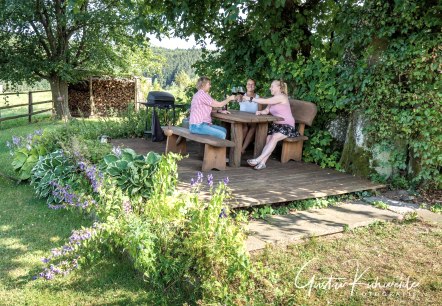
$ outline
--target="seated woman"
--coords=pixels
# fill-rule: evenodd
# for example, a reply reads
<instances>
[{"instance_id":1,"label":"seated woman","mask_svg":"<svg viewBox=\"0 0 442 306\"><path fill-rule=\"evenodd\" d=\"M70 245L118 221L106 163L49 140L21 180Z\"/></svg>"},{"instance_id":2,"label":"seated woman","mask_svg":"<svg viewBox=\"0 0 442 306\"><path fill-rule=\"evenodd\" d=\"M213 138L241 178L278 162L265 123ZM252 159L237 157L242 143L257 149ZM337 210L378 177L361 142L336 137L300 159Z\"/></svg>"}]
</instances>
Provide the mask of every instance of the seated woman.
<instances>
[{"instance_id":1,"label":"seated woman","mask_svg":"<svg viewBox=\"0 0 442 306\"><path fill-rule=\"evenodd\" d=\"M212 124L211 113L213 107L217 108L222 107L231 101L235 99L234 95L227 97L227 99L221 102L214 100L208 93L211 86L210 79L207 77L199 77L197 84L197 88L198 90L193 97L191 103L189 123L189 129L191 133L210 135L218 138L225 139L227 130L223 127Z\"/></svg>"},{"instance_id":2,"label":"seated woman","mask_svg":"<svg viewBox=\"0 0 442 306\"><path fill-rule=\"evenodd\" d=\"M256 82L252 79L247 79L246 90L247 88L246 96L250 99L243 99L243 97L239 98L244 100L240 104L240 111L255 113L258 111L258 103L249 101L252 98L260 98L255 92L255 88ZM255 135L256 128L256 124L243 124L243 131L244 139L242 147L242 154L244 154L248 146L251 142Z\"/></svg>"},{"instance_id":3,"label":"seated woman","mask_svg":"<svg viewBox=\"0 0 442 306\"><path fill-rule=\"evenodd\" d=\"M271 85L270 90L273 97L265 99L263 98L253 98L252 101L262 104L268 105L264 110L255 112L258 115L265 115L270 113L272 115L283 118L283 120L272 123L269 129L265 145L261 154L254 159L247 160L247 163L255 169L260 170L266 168L266 162L275 148L278 141L282 140L288 137L297 137L299 134L294 127L295 121L291 111L289 100L287 94L287 84L278 80L274 80Z\"/></svg>"}]
</instances>

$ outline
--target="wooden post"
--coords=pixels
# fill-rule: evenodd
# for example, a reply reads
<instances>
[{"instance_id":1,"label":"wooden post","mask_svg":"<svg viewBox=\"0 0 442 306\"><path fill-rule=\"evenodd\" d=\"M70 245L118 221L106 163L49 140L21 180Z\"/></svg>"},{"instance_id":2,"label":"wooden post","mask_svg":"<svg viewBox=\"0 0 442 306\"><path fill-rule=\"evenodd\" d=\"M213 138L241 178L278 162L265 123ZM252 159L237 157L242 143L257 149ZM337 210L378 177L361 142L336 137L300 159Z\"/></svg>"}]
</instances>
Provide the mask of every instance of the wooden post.
<instances>
[{"instance_id":1,"label":"wooden post","mask_svg":"<svg viewBox=\"0 0 442 306\"><path fill-rule=\"evenodd\" d=\"M33 92L29 91L28 96L28 122L31 123L32 119L33 106L33 102L32 93Z\"/></svg>"},{"instance_id":2,"label":"wooden post","mask_svg":"<svg viewBox=\"0 0 442 306\"><path fill-rule=\"evenodd\" d=\"M134 77L134 107L135 111L139 111L138 97L139 87L139 79L138 77Z\"/></svg>"},{"instance_id":3,"label":"wooden post","mask_svg":"<svg viewBox=\"0 0 442 306\"><path fill-rule=\"evenodd\" d=\"M92 75L89 80L90 84L89 82L90 99L90 107L91 109L90 114L92 117L95 113L95 107L93 93L93 89L92 84L93 80L92 79Z\"/></svg>"}]
</instances>

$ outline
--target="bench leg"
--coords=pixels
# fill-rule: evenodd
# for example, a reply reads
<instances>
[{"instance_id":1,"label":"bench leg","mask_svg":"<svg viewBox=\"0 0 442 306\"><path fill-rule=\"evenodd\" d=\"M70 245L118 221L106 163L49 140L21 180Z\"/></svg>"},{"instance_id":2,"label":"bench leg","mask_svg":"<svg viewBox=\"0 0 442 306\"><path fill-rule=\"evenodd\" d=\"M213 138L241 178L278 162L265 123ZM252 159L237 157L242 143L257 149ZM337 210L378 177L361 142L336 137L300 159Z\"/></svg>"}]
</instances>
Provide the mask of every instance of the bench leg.
<instances>
[{"instance_id":1,"label":"bench leg","mask_svg":"<svg viewBox=\"0 0 442 306\"><path fill-rule=\"evenodd\" d=\"M178 137L177 135L171 134L173 135L167 137L166 149L165 151L166 153L171 152L175 153L186 154L187 150L186 139L182 137Z\"/></svg>"},{"instance_id":2,"label":"bench leg","mask_svg":"<svg viewBox=\"0 0 442 306\"><path fill-rule=\"evenodd\" d=\"M281 159L281 163L286 163L290 160L300 161L302 158L303 141L291 142L287 142L283 141Z\"/></svg>"},{"instance_id":3,"label":"bench leg","mask_svg":"<svg viewBox=\"0 0 442 306\"><path fill-rule=\"evenodd\" d=\"M205 146L203 163L202 167L202 171L209 171L213 169L217 169L222 171L226 169L226 147L216 147L206 144Z\"/></svg>"}]
</instances>

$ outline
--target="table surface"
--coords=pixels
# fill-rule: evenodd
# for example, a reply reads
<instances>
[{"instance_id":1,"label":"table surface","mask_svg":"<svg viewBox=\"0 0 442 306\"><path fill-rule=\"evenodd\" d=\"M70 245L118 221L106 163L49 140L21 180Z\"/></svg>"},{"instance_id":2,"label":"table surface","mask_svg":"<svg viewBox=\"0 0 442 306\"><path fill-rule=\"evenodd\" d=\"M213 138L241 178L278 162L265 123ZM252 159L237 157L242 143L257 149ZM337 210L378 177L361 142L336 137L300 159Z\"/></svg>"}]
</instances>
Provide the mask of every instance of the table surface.
<instances>
[{"instance_id":1,"label":"table surface","mask_svg":"<svg viewBox=\"0 0 442 306\"><path fill-rule=\"evenodd\" d=\"M228 110L232 113L226 114L214 112L211 114L213 118L216 118L226 122L235 123L235 122L244 123L255 123L270 122L282 120L284 119L282 118L270 115L257 115L253 113L245 112L237 110Z\"/></svg>"}]
</instances>

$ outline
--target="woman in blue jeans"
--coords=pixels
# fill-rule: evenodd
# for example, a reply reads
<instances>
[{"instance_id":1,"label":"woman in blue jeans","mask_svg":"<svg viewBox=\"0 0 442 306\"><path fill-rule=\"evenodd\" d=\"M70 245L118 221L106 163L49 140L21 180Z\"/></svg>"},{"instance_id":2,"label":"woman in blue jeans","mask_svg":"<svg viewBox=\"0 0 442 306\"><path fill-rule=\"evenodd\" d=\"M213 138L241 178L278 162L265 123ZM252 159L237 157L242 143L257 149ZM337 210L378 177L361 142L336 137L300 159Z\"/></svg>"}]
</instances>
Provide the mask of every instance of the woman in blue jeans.
<instances>
[{"instance_id":1,"label":"woman in blue jeans","mask_svg":"<svg viewBox=\"0 0 442 306\"><path fill-rule=\"evenodd\" d=\"M189 128L190 132L196 134L202 134L214 136L225 140L227 131L224 127L218 126L212 124L211 112L213 107L219 108L222 107L231 101L235 99L234 95L227 97L227 99L221 102L214 100L208 93L211 86L210 79L207 77L199 77L197 84L197 93L193 96L190 109Z\"/></svg>"}]
</instances>

